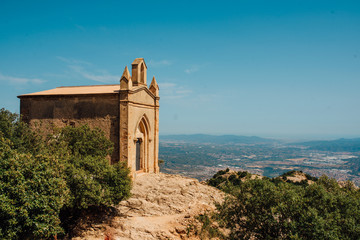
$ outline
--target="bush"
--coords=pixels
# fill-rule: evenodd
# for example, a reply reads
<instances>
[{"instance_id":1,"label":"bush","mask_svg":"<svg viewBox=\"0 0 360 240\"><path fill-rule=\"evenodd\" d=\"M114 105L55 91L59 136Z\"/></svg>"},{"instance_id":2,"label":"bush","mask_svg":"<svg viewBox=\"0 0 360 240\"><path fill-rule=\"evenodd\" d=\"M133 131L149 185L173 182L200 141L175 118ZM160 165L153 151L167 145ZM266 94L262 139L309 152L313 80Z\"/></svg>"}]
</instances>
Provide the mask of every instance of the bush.
<instances>
[{"instance_id":1,"label":"bush","mask_svg":"<svg viewBox=\"0 0 360 240\"><path fill-rule=\"evenodd\" d=\"M221 170L217 172L213 177L213 178L217 178L216 177L224 175L226 172L225 170Z\"/></svg>"},{"instance_id":2,"label":"bush","mask_svg":"<svg viewBox=\"0 0 360 240\"><path fill-rule=\"evenodd\" d=\"M340 188L337 182L324 176L317 182L311 185L296 185L280 181L275 183L267 179L261 179L249 180L236 187L230 189L233 197L228 197L222 205L218 205L219 217L231 231L230 239L249 239L253 238L260 239L360 239L360 191L353 188Z\"/></svg>"},{"instance_id":3,"label":"bush","mask_svg":"<svg viewBox=\"0 0 360 240\"><path fill-rule=\"evenodd\" d=\"M314 181L314 182L318 180L319 179L308 174L305 174L305 177L309 180Z\"/></svg>"},{"instance_id":4,"label":"bush","mask_svg":"<svg viewBox=\"0 0 360 240\"><path fill-rule=\"evenodd\" d=\"M201 224L201 229L195 232L195 236L196 235L201 239L211 239L215 238L217 239L221 239L224 237L222 233L219 231L218 227L213 225L213 223L212 216L205 213L206 214L201 214L195 217Z\"/></svg>"},{"instance_id":5,"label":"bush","mask_svg":"<svg viewBox=\"0 0 360 240\"><path fill-rule=\"evenodd\" d=\"M214 177L209 180L208 183L209 185L214 187L218 187L220 183L222 183L224 180L225 179L221 176L217 176L217 177L214 178Z\"/></svg>"},{"instance_id":6,"label":"bush","mask_svg":"<svg viewBox=\"0 0 360 240\"><path fill-rule=\"evenodd\" d=\"M16 149L20 152L24 153L28 153L37 154L42 149L43 145L42 139L37 133L32 131L28 126L28 125L20 121L20 117L16 114L12 113L9 111L2 108L0 111L0 131L5 139L9 139L11 143L11 148Z\"/></svg>"},{"instance_id":7,"label":"bush","mask_svg":"<svg viewBox=\"0 0 360 240\"><path fill-rule=\"evenodd\" d=\"M0 139L0 217L1 221L0 230L0 239L27 239L34 238L38 239L43 238L47 239L61 232L59 214L62 207L68 199L68 192L65 181L61 175L62 164L50 156L40 154L36 156L29 154L20 153L15 150L11 149L11 141L2 137Z\"/></svg>"},{"instance_id":8,"label":"bush","mask_svg":"<svg viewBox=\"0 0 360 240\"><path fill-rule=\"evenodd\" d=\"M128 176L129 172L124 164L120 163L113 165L109 165L108 160L98 157L87 156L80 158L72 158L67 162L65 172L65 178L70 191L70 201L67 202L66 206L71 209L76 210L85 209L91 206L110 206L114 204L118 204L121 200L128 197L130 193L131 180Z\"/></svg>"},{"instance_id":9,"label":"bush","mask_svg":"<svg viewBox=\"0 0 360 240\"><path fill-rule=\"evenodd\" d=\"M55 134L56 144L65 143L68 149L72 155L77 156L88 156L104 158L113 152L113 143L105 137L103 132L98 128L92 129L87 125L82 125L84 126L74 127L69 126L59 129L57 129ZM54 136L50 136L50 138Z\"/></svg>"},{"instance_id":10,"label":"bush","mask_svg":"<svg viewBox=\"0 0 360 240\"><path fill-rule=\"evenodd\" d=\"M228 179L230 182L234 181L235 178L236 180L237 176L235 174L231 174L228 178Z\"/></svg>"},{"instance_id":11,"label":"bush","mask_svg":"<svg viewBox=\"0 0 360 240\"><path fill-rule=\"evenodd\" d=\"M34 132L25 124L21 122L18 116L4 109L0 109L0 116L0 239L47 239L63 232L62 226L66 225L80 210L96 206L106 207L116 204L130 195L131 181L129 175L129 169L122 163L111 165L106 157L112 150L112 144L99 129L91 129L87 126L75 127L67 127L57 130L55 134L45 138Z\"/></svg>"},{"instance_id":12,"label":"bush","mask_svg":"<svg viewBox=\"0 0 360 240\"><path fill-rule=\"evenodd\" d=\"M55 138L51 136L47 139L51 144L52 151L56 153L59 157L63 157L65 164L65 178L70 191L70 201L65 205L70 209L74 210L85 209L91 206L110 206L117 203L130 195L130 191L131 181L129 177L129 171L125 164L121 163L110 165L108 160L105 157L111 153L113 143L104 136L103 132L99 129L91 129L86 125L77 128L71 127L66 127L58 130Z\"/></svg>"},{"instance_id":13,"label":"bush","mask_svg":"<svg viewBox=\"0 0 360 240\"><path fill-rule=\"evenodd\" d=\"M248 176L250 174L246 171L240 171L236 174L238 174L239 178L243 178Z\"/></svg>"},{"instance_id":14,"label":"bush","mask_svg":"<svg viewBox=\"0 0 360 240\"><path fill-rule=\"evenodd\" d=\"M294 176L294 174L298 171L294 170L292 170L287 172L286 172L281 175L281 177L285 177L286 178L288 176Z\"/></svg>"}]
</instances>

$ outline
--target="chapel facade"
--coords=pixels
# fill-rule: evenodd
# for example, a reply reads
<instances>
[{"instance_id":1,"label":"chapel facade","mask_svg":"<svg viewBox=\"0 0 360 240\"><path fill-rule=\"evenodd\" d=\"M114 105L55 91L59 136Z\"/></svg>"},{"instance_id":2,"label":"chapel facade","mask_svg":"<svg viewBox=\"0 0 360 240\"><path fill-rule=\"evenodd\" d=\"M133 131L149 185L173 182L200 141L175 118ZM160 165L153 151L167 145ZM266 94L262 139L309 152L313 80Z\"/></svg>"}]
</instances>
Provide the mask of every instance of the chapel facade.
<instances>
[{"instance_id":1,"label":"chapel facade","mask_svg":"<svg viewBox=\"0 0 360 240\"><path fill-rule=\"evenodd\" d=\"M51 131L52 127L77 126L86 124L92 128L99 127L114 144L114 150L112 154L109 158L110 163L115 163L119 161L126 162L131 171L133 177L141 173L158 173L159 125L159 88L154 76L148 88L147 83L147 67L143 58L136 58L132 64L131 74L126 66L119 84L109 85L59 87L41 92L20 95L20 111L23 121L27 122L31 127L39 127L43 132Z\"/></svg>"}]
</instances>

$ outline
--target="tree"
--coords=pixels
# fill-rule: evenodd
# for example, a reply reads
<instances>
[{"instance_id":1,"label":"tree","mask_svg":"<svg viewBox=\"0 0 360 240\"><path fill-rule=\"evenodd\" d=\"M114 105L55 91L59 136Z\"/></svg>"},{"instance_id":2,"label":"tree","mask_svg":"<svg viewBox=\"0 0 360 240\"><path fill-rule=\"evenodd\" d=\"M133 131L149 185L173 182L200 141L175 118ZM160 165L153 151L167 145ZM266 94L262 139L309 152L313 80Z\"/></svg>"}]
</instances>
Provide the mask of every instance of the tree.
<instances>
[{"instance_id":1,"label":"tree","mask_svg":"<svg viewBox=\"0 0 360 240\"><path fill-rule=\"evenodd\" d=\"M36 154L43 149L41 136L34 131L31 130L27 124L21 121L19 115L13 113L3 108L0 111L0 131L5 139L9 139L11 143L11 148L16 149L20 152L24 152L29 153Z\"/></svg>"},{"instance_id":2,"label":"tree","mask_svg":"<svg viewBox=\"0 0 360 240\"><path fill-rule=\"evenodd\" d=\"M47 141L51 147L49 149L65 162L65 178L70 191L70 198L65 207L72 210L86 209L90 206L110 206L117 203L123 199L129 197L131 182L128 169L124 163L118 163L111 166L106 156L112 152L113 143L104 136L103 132L99 129L91 129L89 126L86 125L74 128L70 126L59 129L56 134L48 137Z\"/></svg>"},{"instance_id":3,"label":"tree","mask_svg":"<svg viewBox=\"0 0 360 240\"><path fill-rule=\"evenodd\" d=\"M266 178L262 179L249 179L234 185L232 182L225 179L225 184L218 184L218 187L230 193L223 204L218 205L218 217L225 226L231 230L230 239L346 239L360 239L360 191L353 186L350 182L342 189L336 181L337 180L323 176L316 182L310 185L298 185L290 182L278 181L274 181Z\"/></svg>"},{"instance_id":4,"label":"tree","mask_svg":"<svg viewBox=\"0 0 360 240\"><path fill-rule=\"evenodd\" d=\"M29 239L34 238L38 239L43 238L47 239L57 234L62 232L59 215L60 210L68 199L68 191L65 180L61 176L63 165L51 156L39 154L35 156L29 153L19 153L17 150L11 149L11 141L2 137L0 139L0 217L1 221L0 230L0 239Z\"/></svg>"},{"instance_id":5,"label":"tree","mask_svg":"<svg viewBox=\"0 0 360 240\"><path fill-rule=\"evenodd\" d=\"M100 129L91 129L87 126L76 127L66 127L62 129L58 129L52 134L45 137L31 130L28 125L20 121L19 116L4 109L0 109L0 239L47 239L63 232L62 227L80 211L89 207L103 206L107 207L116 204L130 195L131 181L129 175L129 169L122 163L111 165L106 157L112 150L112 142L106 138Z\"/></svg>"}]
</instances>

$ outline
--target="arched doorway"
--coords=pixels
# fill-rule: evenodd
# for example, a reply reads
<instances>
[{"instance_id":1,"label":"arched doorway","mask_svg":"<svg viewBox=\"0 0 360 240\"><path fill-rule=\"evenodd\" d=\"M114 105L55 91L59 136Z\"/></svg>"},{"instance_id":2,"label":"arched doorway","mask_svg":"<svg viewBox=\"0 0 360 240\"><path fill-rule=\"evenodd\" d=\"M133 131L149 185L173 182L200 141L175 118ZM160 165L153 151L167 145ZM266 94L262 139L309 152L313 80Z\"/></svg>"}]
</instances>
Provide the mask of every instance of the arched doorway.
<instances>
[{"instance_id":1,"label":"arched doorway","mask_svg":"<svg viewBox=\"0 0 360 240\"><path fill-rule=\"evenodd\" d=\"M149 170L149 164L148 160L149 160L148 154L149 144L149 125L146 116L144 115L139 122L137 128L136 127L135 137L134 141L136 146L135 147L136 151L135 156L135 170L138 171L148 172Z\"/></svg>"}]
</instances>

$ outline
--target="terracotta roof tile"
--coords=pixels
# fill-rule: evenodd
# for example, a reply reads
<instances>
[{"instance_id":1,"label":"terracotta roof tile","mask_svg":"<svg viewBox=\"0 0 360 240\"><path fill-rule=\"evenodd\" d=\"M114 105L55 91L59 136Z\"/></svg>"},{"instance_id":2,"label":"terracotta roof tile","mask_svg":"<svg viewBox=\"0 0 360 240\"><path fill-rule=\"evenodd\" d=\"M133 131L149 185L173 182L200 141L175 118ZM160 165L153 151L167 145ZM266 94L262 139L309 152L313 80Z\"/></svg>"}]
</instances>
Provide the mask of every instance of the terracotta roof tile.
<instances>
[{"instance_id":1,"label":"terracotta roof tile","mask_svg":"<svg viewBox=\"0 0 360 240\"><path fill-rule=\"evenodd\" d=\"M19 97L25 96L29 96L50 95L68 95L89 94L109 94L118 92L120 90L120 86L119 84L116 84L112 85L103 85L81 86L69 86L59 87L52 89L39 92L32 93L20 95Z\"/></svg>"}]
</instances>

